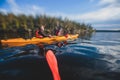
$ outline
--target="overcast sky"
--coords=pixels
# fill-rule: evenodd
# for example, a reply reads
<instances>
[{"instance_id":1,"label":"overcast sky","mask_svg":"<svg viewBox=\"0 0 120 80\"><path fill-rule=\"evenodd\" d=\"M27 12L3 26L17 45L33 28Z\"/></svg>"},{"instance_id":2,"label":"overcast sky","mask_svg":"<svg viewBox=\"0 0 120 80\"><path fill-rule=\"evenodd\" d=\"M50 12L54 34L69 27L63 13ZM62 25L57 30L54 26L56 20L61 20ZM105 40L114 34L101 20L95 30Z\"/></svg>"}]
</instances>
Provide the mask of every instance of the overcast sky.
<instances>
[{"instance_id":1,"label":"overcast sky","mask_svg":"<svg viewBox=\"0 0 120 80\"><path fill-rule=\"evenodd\" d=\"M51 16L60 17L64 19L66 17L71 20L75 20L75 21L83 23L83 22L88 24L92 24L92 26L96 29L112 29L117 30L115 29L120 29L120 0L0 0L0 11L2 11L6 13L11 12L15 14L19 14L23 13L27 15L34 15L45 14Z\"/></svg>"}]
</instances>

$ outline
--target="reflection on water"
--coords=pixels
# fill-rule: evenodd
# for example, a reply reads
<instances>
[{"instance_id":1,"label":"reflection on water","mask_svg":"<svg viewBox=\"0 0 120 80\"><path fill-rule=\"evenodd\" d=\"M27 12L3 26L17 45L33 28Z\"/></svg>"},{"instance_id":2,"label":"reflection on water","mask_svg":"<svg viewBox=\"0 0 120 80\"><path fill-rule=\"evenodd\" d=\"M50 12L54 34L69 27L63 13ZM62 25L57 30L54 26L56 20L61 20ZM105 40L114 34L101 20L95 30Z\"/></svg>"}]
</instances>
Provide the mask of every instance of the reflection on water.
<instances>
[{"instance_id":1,"label":"reflection on water","mask_svg":"<svg viewBox=\"0 0 120 80\"><path fill-rule=\"evenodd\" d=\"M59 69L62 80L120 80L120 37L120 33L104 33L100 32L102 33L94 33L92 37L90 36L83 37L76 40L63 45L64 46L59 47L53 44L51 45L44 45L44 50L50 49L53 50L56 55L58 61ZM0 79L3 80L9 80L4 77L8 77L10 79L19 80L17 79L29 80L27 79L44 80L53 80L52 78L52 74L51 74L48 66L46 63L45 57L41 55L43 53L41 49L38 46L34 45L28 45L21 47L17 47L7 48L0 50L0 76L1 74ZM45 75L46 75L46 77L42 76Z\"/></svg>"}]
</instances>

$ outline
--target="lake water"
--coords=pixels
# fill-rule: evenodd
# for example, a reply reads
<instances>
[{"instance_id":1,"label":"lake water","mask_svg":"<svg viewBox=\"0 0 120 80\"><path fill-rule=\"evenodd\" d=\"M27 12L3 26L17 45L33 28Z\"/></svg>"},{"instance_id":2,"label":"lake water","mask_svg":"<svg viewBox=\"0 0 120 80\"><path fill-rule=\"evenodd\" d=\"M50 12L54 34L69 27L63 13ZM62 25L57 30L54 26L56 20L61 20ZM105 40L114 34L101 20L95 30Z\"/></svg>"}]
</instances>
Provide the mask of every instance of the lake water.
<instances>
[{"instance_id":1,"label":"lake water","mask_svg":"<svg viewBox=\"0 0 120 80\"><path fill-rule=\"evenodd\" d=\"M91 36L90 40L84 40L80 42L82 42L81 45L90 46L97 48L99 52L99 54L111 55L111 56L115 57L115 60L110 60L112 59L109 60L113 62L118 59L120 59L120 32L96 32L98 33L94 33L92 37ZM106 59L107 61L107 58Z\"/></svg>"},{"instance_id":2,"label":"lake water","mask_svg":"<svg viewBox=\"0 0 120 80\"><path fill-rule=\"evenodd\" d=\"M120 41L120 32L95 32L97 33L93 33L92 37L87 37L87 36L81 39L81 38L78 39L74 41L68 41L68 43L67 44L63 44L63 46L59 47L55 45L44 45L45 49L52 49L56 54L58 60L59 68L62 79L63 80L120 80ZM13 61L17 59L27 55L37 56L41 55L39 53L41 52L42 54L42 50L38 50L40 49L36 46L34 45L27 45L23 47L17 47L7 48L3 50L0 50L0 61L6 63L7 66L11 65L9 60L13 59ZM0 74L6 73L8 75L15 72L9 72L9 68L8 69L7 73L6 70L5 65L4 67L0 67ZM20 66L24 66L23 63L25 62L28 57L20 63L23 65ZM34 70L35 67L33 67L33 69L31 73L36 73ZM35 76L34 75L29 72L29 75ZM26 71L25 75L28 74ZM25 68L21 67L23 68L21 69L27 69ZM30 53L31 54L26 54L26 53ZM0 65L2 65L1 62ZM39 71L38 74L40 74ZM14 63L13 65L15 65ZM44 80L46 80L45 78ZM21 54L22 53L24 54ZM5 62L6 61L8 62ZM11 68L10 70L11 71ZM19 74L20 76L20 73Z\"/></svg>"}]
</instances>

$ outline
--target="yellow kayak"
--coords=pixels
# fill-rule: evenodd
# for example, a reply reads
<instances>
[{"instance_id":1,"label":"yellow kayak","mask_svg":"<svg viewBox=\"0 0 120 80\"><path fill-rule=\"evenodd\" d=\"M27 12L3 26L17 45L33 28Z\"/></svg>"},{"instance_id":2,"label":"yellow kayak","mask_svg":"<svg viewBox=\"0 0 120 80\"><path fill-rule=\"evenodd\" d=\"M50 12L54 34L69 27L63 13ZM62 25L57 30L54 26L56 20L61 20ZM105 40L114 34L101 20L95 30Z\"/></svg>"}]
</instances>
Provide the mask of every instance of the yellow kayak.
<instances>
[{"instance_id":1,"label":"yellow kayak","mask_svg":"<svg viewBox=\"0 0 120 80\"><path fill-rule=\"evenodd\" d=\"M47 37L43 38L39 38L33 37L32 39L28 39L18 38L5 40L1 40L2 44L2 46L6 46L10 47L17 46L24 46L28 44L37 44L35 45L44 44L51 44L57 42L65 41L70 39L71 40L72 39L73 40L78 38L78 34L72 35L69 34L68 37L62 36L52 36L51 38Z\"/></svg>"}]
</instances>

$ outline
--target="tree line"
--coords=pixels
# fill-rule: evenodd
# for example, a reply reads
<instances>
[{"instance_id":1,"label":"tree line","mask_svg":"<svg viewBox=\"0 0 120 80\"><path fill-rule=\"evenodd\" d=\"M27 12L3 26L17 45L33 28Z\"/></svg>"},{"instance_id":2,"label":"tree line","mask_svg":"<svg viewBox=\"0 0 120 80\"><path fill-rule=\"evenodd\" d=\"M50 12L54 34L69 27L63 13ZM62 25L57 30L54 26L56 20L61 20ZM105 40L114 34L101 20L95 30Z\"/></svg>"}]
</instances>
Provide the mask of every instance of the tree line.
<instances>
[{"instance_id":1,"label":"tree line","mask_svg":"<svg viewBox=\"0 0 120 80\"><path fill-rule=\"evenodd\" d=\"M44 24L46 27L45 26L46 32L47 33L53 34L53 31L56 27L56 23L59 22L63 29L64 30L69 33L73 34L77 33L80 34L86 32L86 31L91 33L93 30L93 26L92 28L91 24L80 23L78 22L72 21L66 18L64 19L55 17L51 17L46 15L36 15L38 16L26 15L22 14L16 15L12 13L8 13L6 14L2 12L0 12L0 35L3 35L4 32L4 36L7 32L10 35L9 33L14 33L19 32L17 31L21 28L23 28L28 31L31 30L32 30L33 35L34 37L35 30L42 24ZM15 33L14 35L16 35Z\"/></svg>"}]
</instances>

